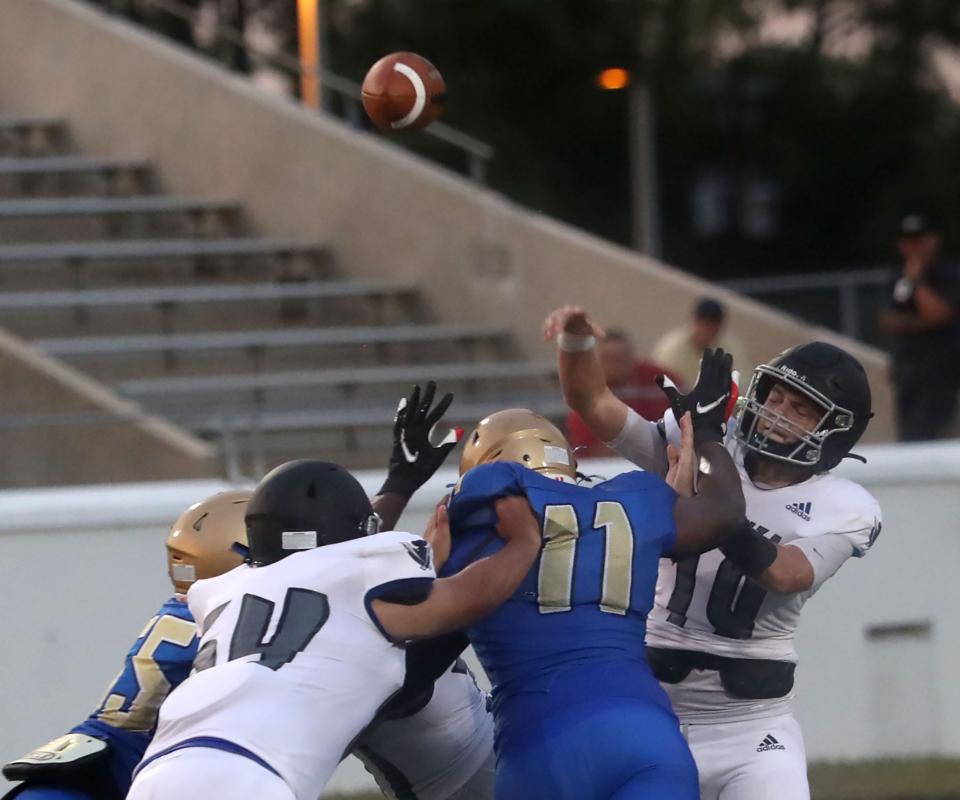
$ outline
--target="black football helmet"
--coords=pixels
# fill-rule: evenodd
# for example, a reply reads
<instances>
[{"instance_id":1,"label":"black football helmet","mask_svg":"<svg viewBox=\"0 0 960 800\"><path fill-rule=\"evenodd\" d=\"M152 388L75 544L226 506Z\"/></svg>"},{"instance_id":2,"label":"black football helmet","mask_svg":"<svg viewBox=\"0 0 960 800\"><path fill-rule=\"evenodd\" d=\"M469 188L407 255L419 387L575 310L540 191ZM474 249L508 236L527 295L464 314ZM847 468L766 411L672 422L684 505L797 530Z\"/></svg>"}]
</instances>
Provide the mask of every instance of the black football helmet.
<instances>
[{"instance_id":1,"label":"black football helmet","mask_svg":"<svg viewBox=\"0 0 960 800\"><path fill-rule=\"evenodd\" d=\"M737 437L745 448L759 455L819 472L830 470L846 457L864 432L871 416L871 391L865 371L859 361L841 348L824 342L812 342L788 349L767 363L756 367L738 416ZM807 396L823 410L817 426L808 432L779 414L763 407L774 383L781 383ZM758 430L758 422L762 419L797 437L796 441L785 443L775 441Z\"/></svg>"},{"instance_id":2,"label":"black football helmet","mask_svg":"<svg viewBox=\"0 0 960 800\"><path fill-rule=\"evenodd\" d=\"M256 566L268 565L299 551L350 540L375 533L379 530L379 521L362 486L347 470L337 464L314 460L296 460L278 466L264 477L248 501L245 518L250 563Z\"/></svg>"}]
</instances>

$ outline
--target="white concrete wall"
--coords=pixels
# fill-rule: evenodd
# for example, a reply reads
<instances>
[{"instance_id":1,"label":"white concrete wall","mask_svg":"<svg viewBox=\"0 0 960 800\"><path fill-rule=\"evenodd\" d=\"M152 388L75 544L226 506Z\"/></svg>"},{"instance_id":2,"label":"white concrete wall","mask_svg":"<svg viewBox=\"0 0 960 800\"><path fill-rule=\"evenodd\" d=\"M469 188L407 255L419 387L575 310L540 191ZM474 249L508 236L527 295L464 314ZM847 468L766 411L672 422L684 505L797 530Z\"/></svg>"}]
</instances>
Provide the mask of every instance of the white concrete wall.
<instances>
[{"instance_id":1,"label":"white concrete wall","mask_svg":"<svg viewBox=\"0 0 960 800\"><path fill-rule=\"evenodd\" d=\"M851 562L808 603L799 637L800 662L797 705L811 758L852 759L881 755L924 753L960 756L960 731L948 723L960 714L960 620L960 583L955 579L960 562L960 443L909 447L879 446L862 449L870 464L848 463L842 472L863 483L878 496L884 511L884 530L868 558ZM225 486L207 481L0 492L0 582L5 594L0 620L4 643L0 689L0 759L9 759L65 730L89 712L143 624L169 594L163 547L167 527L187 505ZM409 509L400 526L419 532L431 507L454 477L452 470L436 477ZM869 639L870 627L903 624L929 624L929 637L911 635ZM338 786L364 785L362 773L355 767L340 774ZM588 471L612 475L624 468L623 462L595 462ZM375 492L381 475L363 474L364 485Z\"/></svg>"}]
</instances>

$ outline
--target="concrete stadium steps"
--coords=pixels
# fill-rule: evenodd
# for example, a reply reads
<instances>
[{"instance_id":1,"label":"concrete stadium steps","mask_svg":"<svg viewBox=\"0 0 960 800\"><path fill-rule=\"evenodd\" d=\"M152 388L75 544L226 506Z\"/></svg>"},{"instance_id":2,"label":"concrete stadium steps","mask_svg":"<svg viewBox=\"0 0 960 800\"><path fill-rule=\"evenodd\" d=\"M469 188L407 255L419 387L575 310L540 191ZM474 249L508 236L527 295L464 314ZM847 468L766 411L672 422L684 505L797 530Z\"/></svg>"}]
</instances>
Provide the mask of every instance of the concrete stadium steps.
<instances>
[{"instance_id":1,"label":"concrete stadium steps","mask_svg":"<svg viewBox=\"0 0 960 800\"><path fill-rule=\"evenodd\" d=\"M66 143L67 135L66 121L57 117L0 112L0 155L9 156L40 156L62 150Z\"/></svg>"},{"instance_id":2,"label":"concrete stadium steps","mask_svg":"<svg viewBox=\"0 0 960 800\"><path fill-rule=\"evenodd\" d=\"M315 327L202 333L44 338L32 340L32 344L49 355L64 359L101 380L111 383L139 376L156 376L168 374L197 375L269 369L293 369L374 365L378 363L414 363L441 360L478 360L499 358L505 356L509 338L506 329L494 326L441 324L412 324L399 326L344 326L328 328Z\"/></svg>"},{"instance_id":3,"label":"concrete stadium steps","mask_svg":"<svg viewBox=\"0 0 960 800\"><path fill-rule=\"evenodd\" d=\"M469 426L491 411L514 405L531 405L557 417L563 412L552 364L531 364L516 360L508 330L500 326L432 323L416 284L403 280L350 281L333 268L331 253L323 242L251 236L244 224L242 203L232 199L197 198L166 194L150 159L72 153L68 125L61 119L0 114L0 324L28 340L42 352L65 361L144 407L218 444L226 462L242 463L255 473L268 463L321 453L354 466L380 465L389 450L395 403L414 384L438 379L441 390L458 394L449 421Z\"/></svg>"},{"instance_id":4,"label":"concrete stadium steps","mask_svg":"<svg viewBox=\"0 0 960 800\"><path fill-rule=\"evenodd\" d=\"M184 416L210 405L240 413L255 413L270 409L316 408L320 406L336 408L351 407L401 396L414 383L422 384L429 379L437 380L444 391L452 391L458 396L474 398L477 394L507 396L547 394L558 397L555 362L498 361L475 363L455 362L268 372L135 379L122 382L115 387L120 394L173 417Z\"/></svg>"},{"instance_id":5,"label":"concrete stadium steps","mask_svg":"<svg viewBox=\"0 0 960 800\"><path fill-rule=\"evenodd\" d=\"M87 242L29 243L0 246L0 266L19 265L59 265L65 263L89 263L95 267L105 262L125 261L138 262L163 259L236 258L259 256L291 257L300 254L313 254L324 251L324 245L317 242L282 239L237 237L235 238L164 240L105 241Z\"/></svg>"},{"instance_id":6,"label":"concrete stadium steps","mask_svg":"<svg viewBox=\"0 0 960 800\"><path fill-rule=\"evenodd\" d=\"M70 175L97 176L113 176L123 173L138 173L153 169L153 163L147 159L138 158L76 156L13 157L0 158L0 178L27 175L47 175L52 177Z\"/></svg>"},{"instance_id":7,"label":"concrete stadium steps","mask_svg":"<svg viewBox=\"0 0 960 800\"><path fill-rule=\"evenodd\" d=\"M214 239L158 239L52 242L0 245L0 289L17 290L75 288L149 287L157 284L190 286L199 282L304 281L332 277L330 252L322 243L284 239L240 236Z\"/></svg>"},{"instance_id":8,"label":"concrete stadium steps","mask_svg":"<svg viewBox=\"0 0 960 800\"><path fill-rule=\"evenodd\" d=\"M129 195L120 197L85 196L75 197L9 198L0 199L0 241L10 243L35 241L40 236L49 241L58 241L139 238L146 236L198 236L229 235L239 231L240 204L230 199L203 199L163 195Z\"/></svg>"},{"instance_id":9,"label":"concrete stadium steps","mask_svg":"<svg viewBox=\"0 0 960 800\"><path fill-rule=\"evenodd\" d=\"M8 199L0 200L0 221L5 221L34 218L57 219L88 216L99 217L158 214L173 214L191 217L206 215L236 215L239 211L239 204L232 200L209 200L160 195L143 195L120 197L87 197Z\"/></svg>"},{"instance_id":10,"label":"concrete stadium steps","mask_svg":"<svg viewBox=\"0 0 960 800\"><path fill-rule=\"evenodd\" d=\"M71 290L25 291L0 291L0 324L25 337L61 337L71 335L116 335L226 331L290 326L343 324L371 326L408 321L417 308L417 285L402 281L278 280L266 282L235 282Z\"/></svg>"},{"instance_id":11,"label":"concrete stadium steps","mask_svg":"<svg viewBox=\"0 0 960 800\"><path fill-rule=\"evenodd\" d=\"M392 444L392 424L396 397L391 397L380 403L358 408L339 408L310 411L280 411L257 413L192 414L180 418L181 423L207 437L218 441L229 459L247 465L250 472L260 474L285 461L322 454L324 458L352 467L385 466ZM455 398L445 419L448 424L470 431L483 417L505 408L521 406L530 408L558 422L565 417L567 410L558 392L531 392Z\"/></svg>"},{"instance_id":12,"label":"concrete stadium steps","mask_svg":"<svg viewBox=\"0 0 960 800\"><path fill-rule=\"evenodd\" d=\"M25 197L115 196L147 192L154 187L153 162L142 158L68 156L13 157L0 157L0 198Z\"/></svg>"}]
</instances>

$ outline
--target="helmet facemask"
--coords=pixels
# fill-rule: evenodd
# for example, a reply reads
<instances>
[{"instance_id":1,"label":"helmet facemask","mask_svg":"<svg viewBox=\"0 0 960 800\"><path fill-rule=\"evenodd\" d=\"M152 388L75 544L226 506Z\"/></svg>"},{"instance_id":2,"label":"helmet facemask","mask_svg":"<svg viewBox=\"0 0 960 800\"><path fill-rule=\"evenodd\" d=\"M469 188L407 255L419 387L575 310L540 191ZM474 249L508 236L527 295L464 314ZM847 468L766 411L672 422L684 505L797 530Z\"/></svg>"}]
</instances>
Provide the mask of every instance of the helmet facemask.
<instances>
[{"instance_id":1,"label":"helmet facemask","mask_svg":"<svg viewBox=\"0 0 960 800\"><path fill-rule=\"evenodd\" d=\"M823 445L830 436L851 431L855 418L851 411L838 405L822 393L782 369L764 364L755 369L738 417L737 438L746 449L756 454L784 463L816 471L821 468L824 458ZM771 389L777 382L809 398L822 413L814 426L809 430L779 413L765 407ZM775 430L791 440L784 443L770 436ZM765 433L760 428L761 420L769 425Z\"/></svg>"}]
</instances>

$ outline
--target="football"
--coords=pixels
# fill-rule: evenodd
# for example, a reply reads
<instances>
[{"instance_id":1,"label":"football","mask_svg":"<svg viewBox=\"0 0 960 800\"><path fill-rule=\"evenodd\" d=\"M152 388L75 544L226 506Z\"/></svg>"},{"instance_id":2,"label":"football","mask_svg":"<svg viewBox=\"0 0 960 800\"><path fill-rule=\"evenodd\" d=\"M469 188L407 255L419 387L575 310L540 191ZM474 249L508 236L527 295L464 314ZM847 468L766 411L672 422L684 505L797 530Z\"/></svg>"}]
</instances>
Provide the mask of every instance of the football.
<instances>
[{"instance_id":1,"label":"football","mask_svg":"<svg viewBox=\"0 0 960 800\"><path fill-rule=\"evenodd\" d=\"M379 129L394 130L424 128L440 116L445 98L445 83L440 73L432 63L418 54L407 52L396 52L381 58L367 72L362 85L362 103L367 114Z\"/></svg>"}]
</instances>

